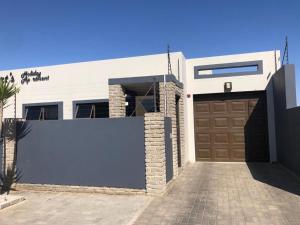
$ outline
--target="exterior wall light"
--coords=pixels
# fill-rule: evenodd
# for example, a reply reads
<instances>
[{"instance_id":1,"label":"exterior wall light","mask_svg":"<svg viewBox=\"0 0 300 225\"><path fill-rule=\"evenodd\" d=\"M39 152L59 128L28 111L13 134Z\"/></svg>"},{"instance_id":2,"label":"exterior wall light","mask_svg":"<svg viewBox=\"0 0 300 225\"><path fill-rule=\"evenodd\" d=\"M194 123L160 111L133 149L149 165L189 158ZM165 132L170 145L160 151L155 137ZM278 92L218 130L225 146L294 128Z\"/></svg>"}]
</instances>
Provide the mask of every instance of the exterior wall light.
<instances>
[{"instance_id":1,"label":"exterior wall light","mask_svg":"<svg viewBox=\"0 0 300 225\"><path fill-rule=\"evenodd\" d=\"M224 92L231 92L232 90L232 82L225 82L224 85Z\"/></svg>"}]
</instances>

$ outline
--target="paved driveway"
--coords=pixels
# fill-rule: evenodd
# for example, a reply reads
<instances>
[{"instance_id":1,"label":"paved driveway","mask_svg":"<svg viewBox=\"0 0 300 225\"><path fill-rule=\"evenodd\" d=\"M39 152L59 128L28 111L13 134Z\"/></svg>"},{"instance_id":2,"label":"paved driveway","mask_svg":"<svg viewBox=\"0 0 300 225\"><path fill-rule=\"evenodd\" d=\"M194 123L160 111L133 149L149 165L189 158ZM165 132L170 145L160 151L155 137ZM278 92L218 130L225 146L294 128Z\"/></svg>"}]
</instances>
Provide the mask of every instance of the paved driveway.
<instances>
[{"instance_id":1,"label":"paved driveway","mask_svg":"<svg viewBox=\"0 0 300 225\"><path fill-rule=\"evenodd\" d=\"M156 198L136 221L136 225L154 225L158 224L173 225L201 224L210 225L235 225L239 224L246 225L300 225L300 182L293 176L287 172L278 165L270 164L255 164L205 163L197 163L187 167L174 183L173 186L167 194L160 198Z\"/></svg>"},{"instance_id":2,"label":"paved driveway","mask_svg":"<svg viewBox=\"0 0 300 225\"><path fill-rule=\"evenodd\" d=\"M17 194L24 196L27 200L14 206L4 209L0 211L0 225L91 225L95 224L108 225L125 225L146 205L150 198L144 195L108 195L98 194L76 193L35 192L25 192Z\"/></svg>"}]
</instances>

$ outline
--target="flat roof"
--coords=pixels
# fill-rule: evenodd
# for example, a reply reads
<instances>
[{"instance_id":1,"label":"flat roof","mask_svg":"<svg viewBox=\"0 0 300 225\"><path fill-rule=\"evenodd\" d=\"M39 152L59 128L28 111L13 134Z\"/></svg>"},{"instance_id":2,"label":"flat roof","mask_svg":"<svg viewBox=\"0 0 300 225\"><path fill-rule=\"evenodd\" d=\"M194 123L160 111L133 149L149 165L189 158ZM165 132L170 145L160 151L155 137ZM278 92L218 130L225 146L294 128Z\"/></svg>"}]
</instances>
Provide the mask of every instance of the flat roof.
<instances>
[{"instance_id":1,"label":"flat roof","mask_svg":"<svg viewBox=\"0 0 300 225\"><path fill-rule=\"evenodd\" d=\"M182 83L176 79L176 78L173 74L169 74L167 75L155 75L145 76L135 77L117 78L112 78L108 79L108 84L110 85L121 84L128 84L147 83L160 82L164 82L164 76L165 76L166 82L172 82L176 84L179 88L183 88L183 83Z\"/></svg>"}]
</instances>

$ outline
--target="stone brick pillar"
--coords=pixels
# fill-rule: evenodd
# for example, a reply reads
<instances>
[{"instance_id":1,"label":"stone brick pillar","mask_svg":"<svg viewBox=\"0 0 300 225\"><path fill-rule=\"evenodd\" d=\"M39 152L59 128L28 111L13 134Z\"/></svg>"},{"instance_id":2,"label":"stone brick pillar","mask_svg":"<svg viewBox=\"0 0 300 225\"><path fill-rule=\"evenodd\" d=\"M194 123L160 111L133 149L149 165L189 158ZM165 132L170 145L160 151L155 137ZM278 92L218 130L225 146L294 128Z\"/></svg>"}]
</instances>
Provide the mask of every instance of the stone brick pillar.
<instances>
[{"instance_id":1,"label":"stone brick pillar","mask_svg":"<svg viewBox=\"0 0 300 225\"><path fill-rule=\"evenodd\" d=\"M121 85L117 84L115 85L109 85L109 117L111 118L124 117L126 116L125 95L124 91Z\"/></svg>"},{"instance_id":2,"label":"stone brick pillar","mask_svg":"<svg viewBox=\"0 0 300 225\"><path fill-rule=\"evenodd\" d=\"M16 153L16 120L14 119L5 119L3 128L4 130L3 135L4 133L3 149L4 171L6 171L9 169L13 170L15 167L16 159L15 161Z\"/></svg>"},{"instance_id":3,"label":"stone brick pillar","mask_svg":"<svg viewBox=\"0 0 300 225\"><path fill-rule=\"evenodd\" d=\"M166 95L167 105L166 107L167 111L166 116L171 118L172 124L172 139L173 159L173 177L175 178L178 174L178 160L177 139L177 135L176 114L176 85L172 82L167 82L166 85ZM159 85L160 101L160 112L165 113L165 97L164 83L160 81Z\"/></svg>"},{"instance_id":4,"label":"stone brick pillar","mask_svg":"<svg viewBox=\"0 0 300 225\"><path fill-rule=\"evenodd\" d=\"M159 194L163 193L166 187L166 166L165 143L165 139L164 134L165 136L164 121L164 113L146 113L144 118L145 122L145 151L146 159L145 157L146 165L146 189L147 193L154 194Z\"/></svg>"}]
</instances>

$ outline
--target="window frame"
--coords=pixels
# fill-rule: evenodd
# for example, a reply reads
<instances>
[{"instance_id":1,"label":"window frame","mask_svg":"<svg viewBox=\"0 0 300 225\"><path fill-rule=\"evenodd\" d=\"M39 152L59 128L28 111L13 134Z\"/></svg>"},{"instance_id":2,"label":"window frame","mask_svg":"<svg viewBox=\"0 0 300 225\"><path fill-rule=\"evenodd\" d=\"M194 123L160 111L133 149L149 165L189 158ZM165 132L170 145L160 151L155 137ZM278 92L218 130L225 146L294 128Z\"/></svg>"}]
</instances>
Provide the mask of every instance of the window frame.
<instances>
[{"instance_id":1,"label":"window frame","mask_svg":"<svg viewBox=\"0 0 300 225\"><path fill-rule=\"evenodd\" d=\"M22 104L22 117L25 121L26 119L26 107L45 106L53 106L53 105L58 107L58 120L63 120L63 102L61 101L59 102L46 102L34 103L30 103ZM39 119L39 120L36 121L44 121ZM48 119L47 121L49 121Z\"/></svg>"},{"instance_id":2,"label":"window frame","mask_svg":"<svg viewBox=\"0 0 300 225\"><path fill-rule=\"evenodd\" d=\"M73 119L104 119L102 118L76 118L76 117L77 104L88 104L105 103L109 103L109 100L107 99L91 99L89 100L75 100L72 102L73 108ZM94 108L94 112L95 114L95 110ZM107 118L109 118L108 116Z\"/></svg>"},{"instance_id":3,"label":"window frame","mask_svg":"<svg viewBox=\"0 0 300 225\"><path fill-rule=\"evenodd\" d=\"M209 78L230 77L237 76L258 75L263 75L263 60L258 60L256 61L250 61L236 62L228 63L216 64L202 65L194 66L194 79L205 79ZM251 66L256 66L257 70L256 71L236 72L223 73L213 74L205 74L199 75L199 71L212 70L223 69L238 68L249 67Z\"/></svg>"}]
</instances>

